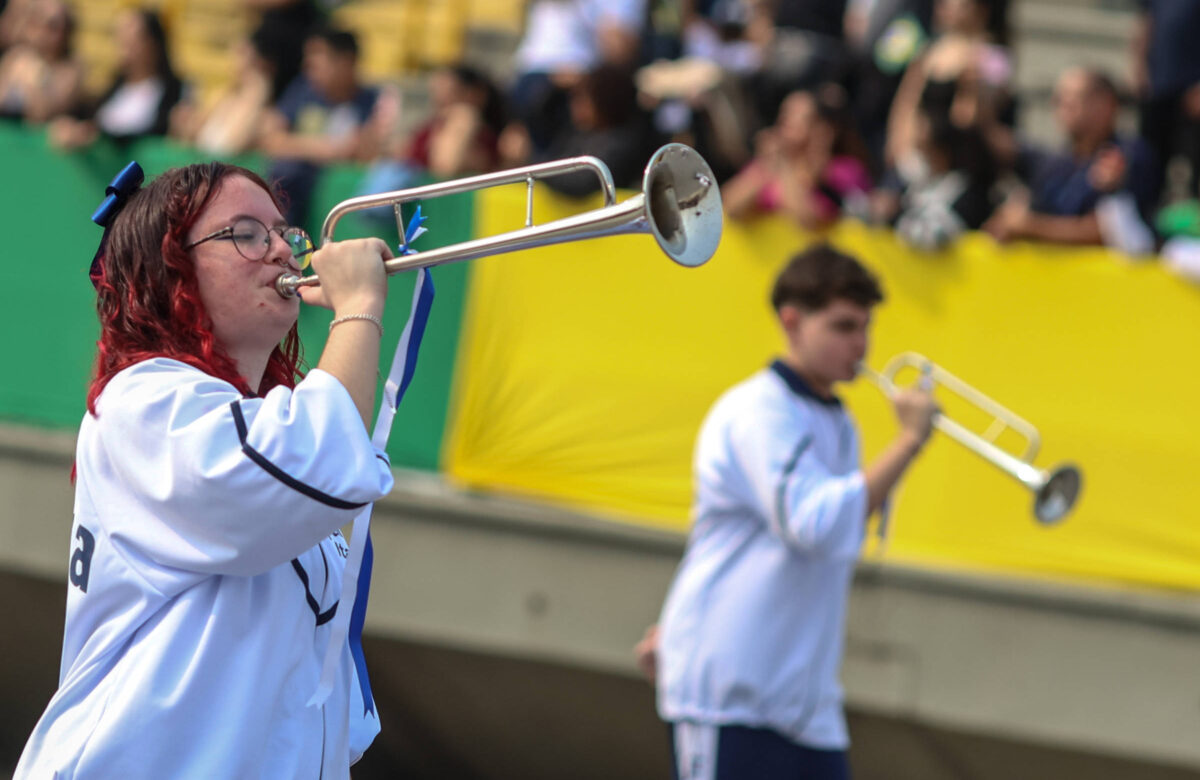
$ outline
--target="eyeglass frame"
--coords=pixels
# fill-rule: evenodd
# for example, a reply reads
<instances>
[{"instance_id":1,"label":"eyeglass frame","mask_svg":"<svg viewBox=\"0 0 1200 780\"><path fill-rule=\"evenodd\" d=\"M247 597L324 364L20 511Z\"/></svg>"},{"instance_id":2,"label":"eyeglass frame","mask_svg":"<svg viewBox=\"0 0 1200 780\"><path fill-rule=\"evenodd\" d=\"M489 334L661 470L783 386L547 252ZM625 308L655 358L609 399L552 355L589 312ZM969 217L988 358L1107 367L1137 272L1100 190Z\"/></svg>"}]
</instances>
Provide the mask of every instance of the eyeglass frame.
<instances>
[{"instance_id":1,"label":"eyeglass frame","mask_svg":"<svg viewBox=\"0 0 1200 780\"><path fill-rule=\"evenodd\" d=\"M305 251L299 254L292 252L291 257L296 260L315 251L315 246L310 235L304 229L297 226L287 225L282 227L270 226L253 216L246 215L237 218L233 224L226 226L184 246L184 250L189 250L203 243L213 240L230 240L238 254L248 261L253 262L259 262L265 259L269 253L271 241L270 237L272 232L278 233L280 237L290 248L291 244L285 234L289 231L296 231L308 240L309 248ZM237 224L246 221L252 221L265 228L267 240L261 256L254 258L246 256L239 246L233 232Z\"/></svg>"}]
</instances>

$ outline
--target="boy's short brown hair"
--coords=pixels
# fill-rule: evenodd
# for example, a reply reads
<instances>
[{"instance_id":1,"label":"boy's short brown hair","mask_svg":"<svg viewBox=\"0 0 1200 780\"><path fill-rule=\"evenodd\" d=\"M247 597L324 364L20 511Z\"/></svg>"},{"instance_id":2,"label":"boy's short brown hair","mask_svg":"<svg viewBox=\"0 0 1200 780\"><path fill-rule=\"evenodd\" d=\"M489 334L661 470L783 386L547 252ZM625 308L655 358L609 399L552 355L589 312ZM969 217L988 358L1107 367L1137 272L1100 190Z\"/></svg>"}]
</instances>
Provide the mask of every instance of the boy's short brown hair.
<instances>
[{"instance_id":1,"label":"boy's short brown hair","mask_svg":"<svg viewBox=\"0 0 1200 780\"><path fill-rule=\"evenodd\" d=\"M821 309L836 299L845 299L868 308L881 302L884 298L878 279L856 259L840 252L826 243L818 243L796 254L776 277L770 300L777 313L785 304L796 305L810 312Z\"/></svg>"}]
</instances>

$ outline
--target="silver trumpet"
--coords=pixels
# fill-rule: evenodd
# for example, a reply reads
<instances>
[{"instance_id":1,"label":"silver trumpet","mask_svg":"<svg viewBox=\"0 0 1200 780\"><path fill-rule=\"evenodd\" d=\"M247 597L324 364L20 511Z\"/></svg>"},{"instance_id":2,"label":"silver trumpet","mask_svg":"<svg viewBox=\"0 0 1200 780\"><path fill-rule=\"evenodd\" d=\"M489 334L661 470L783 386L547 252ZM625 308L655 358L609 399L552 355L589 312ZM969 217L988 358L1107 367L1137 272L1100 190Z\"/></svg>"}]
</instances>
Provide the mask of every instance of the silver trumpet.
<instances>
[{"instance_id":1,"label":"silver trumpet","mask_svg":"<svg viewBox=\"0 0 1200 780\"><path fill-rule=\"evenodd\" d=\"M864 365L859 366L860 373L889 397L896 391L895 377L904 368L915 368L922 372L922 381L931 391L934 385L942 385L994 418L985 433L976 433L944 414L938 414L933 421L936 428L1019 481L1035 494L1033 516L1044 525L1052 525L1062 520L1075 505L1082 487L1082 473L1074 464L1062 464L1049 471L1038 468L1032 463L1040 447L1040 435L1033 425L973 387L917 353L907 351L891 359L879 373ZM1027 443L1023 452L1017 455L999 447L994 441L1006 429L1011 429L1025 439Z\"/></svg>"},{"instance_id":2,"label":"silver trumpet","mask_svg":"<svg viewBox=\"0 0 1200 780\"><path fill-rule=\"evenodd\" d=\"M384 263L388 274L560 243L621 234L650 233L671 260L691 268L705 263L715 253L722 233L722 208L718 184L707 162L691 148L681 144L668 144L657 150L646 165L641 192L618 205L611 172L599 158L581 156L401 190L352 198L337 204L326 217L320 235L320 246L330 243L336 223L348 213L392 204L401 237L405 232L399 209L403 203L522 182L528 187L524 228L391 259ZM589 169L599 178L606 206L591 211L539 225L533 225L533 190L535 180ZM300 287L318 285L319 277L284 273L275 282L276 291L285 298L293 296Z\"/></svg>"}]
</instances>

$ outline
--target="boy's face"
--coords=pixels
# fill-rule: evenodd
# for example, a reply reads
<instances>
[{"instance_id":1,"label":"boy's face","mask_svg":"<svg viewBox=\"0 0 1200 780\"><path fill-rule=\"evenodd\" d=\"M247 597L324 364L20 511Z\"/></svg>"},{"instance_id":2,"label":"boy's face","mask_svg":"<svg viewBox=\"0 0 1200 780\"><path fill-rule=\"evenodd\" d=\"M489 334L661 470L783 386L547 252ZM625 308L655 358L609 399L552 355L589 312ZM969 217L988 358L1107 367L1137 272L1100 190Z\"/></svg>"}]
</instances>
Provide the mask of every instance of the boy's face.
<instances>
[{"instance_id":1,"label":"boy's face","mask_svg":"<svg viewBox=\"0 0 1200 780\"><path fill-rule=\"evenodd\" d=\"M320 38L312 38L307 41L304 49L303 70L310 83L319 91L326 95L337 94L355 81L355 59L352 55L336 51Z\"/></svg>"},{"instance_id":2,"label":"boy's face","mask_svg":"<svg viewBox=\"0 0 1200 780\"><path fill-rule=\"evenodd\" d=\"M858 365L865 357L868 345L868 333L871 320L871 309L841 298L832 300L826 307L812 311L806 311L791 305L784 306L781 315L793 357L804 367L805 375L828 388L837 382L853 380L857 373Z\"/></svg>"}]
</instances>

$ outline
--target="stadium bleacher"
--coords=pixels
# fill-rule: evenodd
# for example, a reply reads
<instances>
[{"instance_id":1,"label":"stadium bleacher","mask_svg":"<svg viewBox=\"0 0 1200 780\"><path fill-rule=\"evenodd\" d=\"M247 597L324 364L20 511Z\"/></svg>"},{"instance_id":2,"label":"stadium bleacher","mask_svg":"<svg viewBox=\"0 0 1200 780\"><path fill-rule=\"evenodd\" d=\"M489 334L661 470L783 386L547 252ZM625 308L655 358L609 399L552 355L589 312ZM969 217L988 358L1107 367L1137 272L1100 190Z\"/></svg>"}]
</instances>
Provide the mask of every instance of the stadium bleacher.
<instances>
[{"instance_id":1,"label":"stadium bleacher","mask_svg":"<svg viewBox=\"0 0 1200 780\"><path fill-rule=\"evenodd\" d=\"M362 71L370 82L394 81L413 91L420 91L419 80L412 77L429 67L467 59L495 75L504 76L510 72L510 59L522 31L527 0L348 0L337 5L329 15L332 22L355 32L362 48ZM1133 0L1065 0L1051 4L1034 0L1012 0L1010 19L1016 59L1015 81L1021 107L1020 128L1032 140L1046 141L1055 138L1049 98L1055 77L1068 65L1083 63L1100 66L1115 74L1125 73L1136 5ZM252 15L239 0L159 0L149 5L160 7L167 25L177 70L203 97L211 94L232 75L231 45L250 29ZM118 10L135 4L125 0L70 0L78 19L76 49L87 65L87 87L94 92L105 88L115 67L117 55L112 46L112 22ZM1131 109L1124 121L1134 121Z\"/></svg>"}]
</instances>

